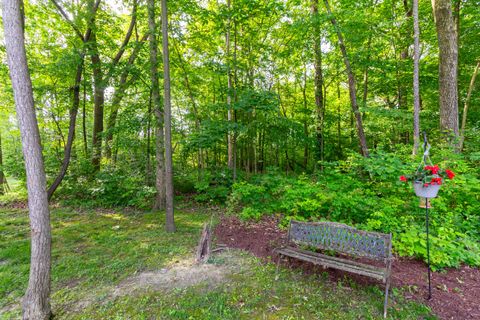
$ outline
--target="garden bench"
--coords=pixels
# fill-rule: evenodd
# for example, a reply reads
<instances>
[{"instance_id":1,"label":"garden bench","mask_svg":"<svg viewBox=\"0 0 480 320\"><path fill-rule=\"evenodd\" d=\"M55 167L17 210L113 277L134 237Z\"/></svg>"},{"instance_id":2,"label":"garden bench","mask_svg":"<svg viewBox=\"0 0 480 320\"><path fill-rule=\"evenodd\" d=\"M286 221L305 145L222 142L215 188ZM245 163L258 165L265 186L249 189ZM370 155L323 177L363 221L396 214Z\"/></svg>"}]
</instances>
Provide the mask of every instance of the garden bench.
<instances>
[{"instance_id":1,"label":"garden bench","mask_svg":"<svg viewBox=\"0 0 480 320\"><path fill-rule=\"evenodd\" d=\"M391 234L385 234L374 232L370 232L359 230L343 224L331 222L301 222L292 220L289 225L287 244L285 247L276 248L274 251L279 255L277 265L277 275L281 256L286 256L313 263L324 267L333 268L373 278L382 281L385 285L384 318L387 314L388 293L389 291L392 259L391 238ZM333 256L311 251L301 247L313 248L336 253L340 255ZM355 261L351 258L365 258L361 262Z\"/></svg>"}]
</instances>

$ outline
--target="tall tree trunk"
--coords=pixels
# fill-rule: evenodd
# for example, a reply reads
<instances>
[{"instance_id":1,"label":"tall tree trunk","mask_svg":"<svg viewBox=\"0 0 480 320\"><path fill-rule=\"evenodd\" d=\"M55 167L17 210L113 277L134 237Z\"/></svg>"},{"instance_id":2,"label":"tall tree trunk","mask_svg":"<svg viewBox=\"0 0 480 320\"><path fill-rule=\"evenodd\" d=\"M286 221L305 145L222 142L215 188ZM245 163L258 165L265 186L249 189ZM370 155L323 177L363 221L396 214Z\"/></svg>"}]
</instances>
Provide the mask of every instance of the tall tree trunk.
<instances>
[{"instance_id":1,"label":"tall tree trunk","mask_svg":"<svg viewBox=\"0 0 480 320\"><path fill-rule=\"evenodd\" d=\"M51 237L50 217L46 187L46 181L39 130L35 111L31 79L28 68L24 42L23 7L20 7L23 2L16 0L3 0L3 17L4 35L9 68L21 137L27 180L28 202L31 232L31 261L28 287L23 302L23 319L41 320L50 318L51 314L50 299Z\"/></svg>"},{"instance_id":2,"label":"tall tree trunk","mask_svg":"<svg viewBox=\"0 0 480 320\"><path fill-rule=\"evenodd\" d=\"M324 158L324 136L323 132L324 128L324 107L323 84L322 61L321 42L321 38L318 9L318 0L313 0L311 9L314 20L314 53L315 59L314 63L315 71L315 76L314 80L315 88L316 121L316 141L317 139L316 158L317 161L323 162ZM323 164L319 167L323 172Z\"/></svg>"},{"instance_id":3,"label":"tall tree trunk","mask_svg":"<svg viewBox=\"0 0 480 320\"><path fill-rule=\"evenodd\" d=\"M304 159L303 163L305 170L307 170L308 164L309 149L308 136L308 126L307 119L304 119L304 133L305 137L304 152ZM307 97L306 93L307 85L307 70L305 65L304 64L303 83L302 90L303 104L304 112L308 111L307 110Z\"/></svg>"},{"instance_id":4,"label":"tall tree trunk","mask_svg":"<svg viewBox=\"0 0 480 320\"><path fill-rule=\"evenodd\" d=\"M163 123L164 123L162 106L160 94L158 75L158 63L157 59L158 53L158 47L156 38L157 32L157 27L155 21L155 4L154 0L148 0L147 3L149 28L150 36L149 35L150 53L150 74L152 86L152 97L155 114L157 120L156 133L156 180L155 184L157 193L155 198L154 207L155 210L163 210L165 206L166 189L165 176L164 139L164 132Z\"/></svg>"},{"instance_id":5,"label":"tall tree trunk","mask_svg":"<svg viewBox=\"0 0 480 320\"><path fill-rule=\"evenodd\" d=\"M418 0L413 0L413 11L414 33L414 60L413 83L414 112L413 115L413 136L414 142L413 151L413 155L416 155L418 151L420 138L420 99L419 76L419 70L420 48L419 42L420 32L419 28L418 5Z\"/></svg>"},{"instance_id":6,"label":"tall tree trunk","mask_svg":"<svg viewBox=\"0 0 480 320\"><path fill-rule=\"evenodd\" d=\"M330 8L328 0L324 0L325 6L330 17L330 20L336 31L338 39L338 43L343 57L348 77L348 81L350 97L351 104L353 113L355 117L356 121L357 133L360 145L361 153L364 157L368 157L369 153L366 138L364 133L362 119L361 114L358 107L356 93L356 84L355 79L350 63L347 53L342 34L334 17Z\"/></svg>"},{"instance_id":7,"label":"tall tree trunk","mask_svg":"<svg viewBox=\"0 0 480 320\"><path fill-rule=\"evenodd\" d=\"M148 39L149 33L146 33L136 44L129 58L128 59L128 63L126 67L122 72L120 76L120 80L118 86L117 86L113 95L111 105L110 114L107 121L107 126L105 144L105 155L107 159L111 159L112 155L111 146L113 138L113 131L116 125L116 121L118 114L120 104L124 97L128 86L138 78L138 73L134 74L129 80L128 78L130 74L130 66L133 65L142 47L143 43Z\"/></svg>"},{"instance_id":8,"label":"tall tree trunk","mask_svg":"<svg viewBox=\"0 0 480 320\"><path fill-rule=\"evenodd\" d=\"M175 232L174 213L174 200L173 177L172 145L171 126L171 92L169 51L168 40L168 21L167 0L161 0L162 12L162 37L163 57L164 79L164 104L165 126L165 167L166 199L166 228L167 232Z\"/></svg>"},{"instance_id":9,"label":"tall tree trunk","mask_svg":"<svg viewBox=\"0 0 480 320\"><path fill-rule=\"evenodd\" d=\"M341 134L341 107L340 103L337 102L337 159L339 159L342 157L342 153ZM337 99L339 102L341 97L340 84L337 84Z\"/></svg>"},{"instance_id":10,"label":"tall tree trunk","mask_svg":"<svg viewBox=\"0 0 480 320\"><path fill-rule=\"evenodd\" d=\"M73 93L73 99L72 106L70 110L70 118L68 134L67 142L64 148L64 156L60 170L60 171L52 184L48 189L47 193L49 201L62 181L67 171L70 162L72 147L75 136L75 132L76 120L78 112L80 101L80 89L82 78L84 59L84 52L81 55L81 60L77 68L74 85L72 89Z\"/></svg>"},{"instance_id":11,"label":"tall tree trunk","mask_svg":"<svg viewBox=\"0 0 480 320\"><path fill-rule=\"evenodd\" d=\"M5 173L4 174L3 167L3 157L2 144L1 133L0 136L0 194L3 194L9 191L9 188Z\"/></svg>"},{"instance_id":12,"label":"tall tree trunk","mask_svg":"<svg viewBox=\"0 0 480 320\"><path fill-rule=\"evenodd\" d=\"M458 90L457 85L458 61L457 38L456 27L452 11L451 0L432 0L432 4L438 40L439 50L439 91L440 113L440 129L445 133L454 137L458 137Z\"/></svg>"},{"instance_id":13,"label":"tall tree trunk","mask_svg":"<svg viewBox=\"0 0 480 320\"><path fill-rule=\"evenodd\" d=\"M238 101L237 91L236 90L238 86L237 67L237 24L234 18L234 41L233 64L233 70L234 68L233 77L233 90L234 102L237 103ZM233 121L235 125L234 128L233 139L232 143L233 147L233 159L232 163L233 177L233 182L236 182L237 174L237 130L236 126L237 120L237 110L233 110Z\"/></svg>"},{"instance_id":14,"label":"tall tree trunk","mask_svg":"<svg viewBox=\"0 0 480 320\"><path fill-rule=\"evenodd\" d=\"M151 150L151 125L152 103L152 92L150 89L149 101L148 105L147 118L147 128L146 132L147 136L146 157L146 164L145 181L148 186L152 185L151 184L151 156L150 158Z\"/></svg>"},{"instance_id":15,"label":"tall tree trunk","mask_svg":"<svg viewBox=\"0 0 480 320\"><path fill-rule=\"evenodd\" d=\"M228 106L227 114L227 118L229 125L232 121L232 113L233 115L232 106L232 77L230 67L230 39L231 17L230 19L231 0L227 0L227 4L228 12L229 17L227 22L226 41L226 48L227 70L228 83L227 94L227 108ZM233 136L229 129L227 137L227 149L228 163L228 167L233 170Z\"/></svg>"},{"instance_id":16,"label":"tall tree trunk","mask_svg":"<svg viewBox=\"0 0 480 320\"><path fill-rule=\"evenodd\" d=\"M84 154L87 159L88 157L88 147L87 138L86 119L86 102L87 98L86 89L86 78L84 73L83 90L83 97L82 116L82 133L84 150ZM85 69L84 72L85 74Z\"/></svg>"},{"instance_id":17,"label":"tall tree trunk","mask_svg":"<svg viewBox=\"0 0 480 320\"><path fill-rule=\"evenodd\" d=\"M104 83L100 57L99 56L96 36L96 32L92 30L92 34L90 43L92 52L91 55L91 60L93 72L94 86L94 117L92 141L92 146L93 150L92 157L92 165L97 172L100 168L102 144L103 121L104 117L105 88Z\"/></svg>"},{"instance_id":18,"label":"tall tree trunk","mask_svg":"<svg viewBox=\"0 0 480 320\"><path fill-rule=\"evenodd\" d=\"M184 83L188 93L188 96L191 102L194 116L195 130L197 133L200 132L201 127L201 123L199 114L193 91L191 87L189 79L187 70L185 66L186 63L177 47L173 44L175 52L176 51L178 58L180 62L179 64L183 72L184 78ZM198 172L198 176L199 180L201 176L201 171L205 166L203 158L203 152L200 146L197 151Z\"/></svg>"},{"instance_id":19,"label":"tall tree trunk","mask_svg":"<svg viewBox=\"0 0 480 320\"><path fill-rule=\"evenodd\" d=\"M477 64L472 75L472 76L468 90L467 96L465 100L463 113L462 118L462 123L461 127L459 145L458 143L457 151L461 152L463 149L463 145L465 137L465 132L469 103L474 86L477 75L479 71L480 65L480 60L478 60Z\"/></svg>"}]
</instances>

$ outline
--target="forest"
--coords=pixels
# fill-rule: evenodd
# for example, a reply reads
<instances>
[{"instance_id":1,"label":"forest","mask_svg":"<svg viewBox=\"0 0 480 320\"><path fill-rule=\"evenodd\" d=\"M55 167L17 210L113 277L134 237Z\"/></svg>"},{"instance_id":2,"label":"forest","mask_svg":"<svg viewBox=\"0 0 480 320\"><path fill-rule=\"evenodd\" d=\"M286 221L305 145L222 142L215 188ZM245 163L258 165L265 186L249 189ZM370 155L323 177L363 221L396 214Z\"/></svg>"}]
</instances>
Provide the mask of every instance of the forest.
<instances>
[{"instance_id":1,"label":"forest","mask_svg":"<svg viewBox=\"0 0 480 320\"><path fill-rule=\"evenodd\" d=\"M316 319L354 319L356 313L379 318L382 292L339 277L309 271L300 279L294 267L284 268L274 294L265 289L275 285L272 243L286 233L291 220L307 222L333 221L363 230L391 234L394 258L423 267L428 260L436 279L458 279L457 284L433 284L435 302L407 297L425 294L424 278L422 284L393 281L395 306L389 315L393 319L437 318L474 319L480 315L473 298L479 295L480 263L480 63L480 0L180 0L176 1L156 0L2 0L0 55L0 317L47 320L52 314L64 319L145 319L155 315L163 319ZM166 269L192 253L204 222L214 224L215 243L243 249L241 237L251 237L252 243L265 241L266 254L223 253L199 268L211 276L211 268L236 269L227 282L232 289L206 289L196 284L165 292L156 290L134 295L131 276L146 270ZM425 211L412 189L410 172L434 163L447 172L438 196L431 200L429 245L425 239ZM335 293L325 284L312 284L309 279L347 282L352 288ZM338 298L347 299L354 294L355 307L338 305ZM453 309L445 301L455 301L469 295ZM308 299L326 300L325 305L308 304ZM266 234L275 238L261 240L253 230ZM290 296L281 302L268 300L279 295ZM327 294L315 297L319 285ZM461 272L471 275L468 280L456 275Z\"/></svg>"}]
</instances>

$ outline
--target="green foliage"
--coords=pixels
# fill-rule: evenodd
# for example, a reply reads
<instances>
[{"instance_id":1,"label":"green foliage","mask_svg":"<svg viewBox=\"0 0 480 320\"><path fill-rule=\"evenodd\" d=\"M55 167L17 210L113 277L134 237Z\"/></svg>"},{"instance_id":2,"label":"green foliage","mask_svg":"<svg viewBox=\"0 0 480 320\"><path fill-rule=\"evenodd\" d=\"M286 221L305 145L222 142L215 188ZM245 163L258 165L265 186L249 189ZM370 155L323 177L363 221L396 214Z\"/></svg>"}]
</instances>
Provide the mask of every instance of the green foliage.
<instances>
[{"instance_id":1,"label":"green foliage","mask_svg":"<svg viewBox=\"0 0 480 320\"><path fill-rule=\"evenodd\" d=\"M398 176L416 164L404 164L409 157L402 158L390 153L379 152L366 159L352 154L347 160L334 163L324 163L324 172L311 177L305 175L288 177L275 171L265 174L252 177L248 182L244 181L234 184L227 204L230 212L238 212L240 217L257 219L266 214L281 213L284 217L282 224L286 226L290 219L316 221L324 219L352 224L362 229L392 233L394 250L400 256L416 256L426 260L425 221L425 211L418 207L419 203L410 184L406 185L398 181ZM442 165L449 166L459 174L448 184L443 185L438 198L432 201L434 208L430 211L431 252L432 264L437 268L458 266L462 263L479 266L480 262L479 230L480 216L479 190L480 186L475 167L460 156L442 151L439 158L443 157Z\"/></svg>"},{"instance_id":2,"label":"green foliage","mask_svg":"<svg viewBox=\"0 0 480 320\"><path fill-rule=\"evenodd\" d=\"M81 172L74 173L65 179L62 187L59 191L57 196L63 201L70 204L87 204L90 206L113 207L123 206L130 207L135 207L141 209L146 209L151 208L156 191L154 187L146 185L143 177L133 172L126 169L109 167L95 174L91 179L85 178Z\"/></svg>"},{"instance_id":3,"label":"green foliage","mask_svg":"<svg viewBox=\"0 0 480 320\"><path fill-rule=\"evenodd\" d=\"M195 182L194 187L197 194L195 197L196 201L200 202L223 203L227 200L228 195L230 191L230 187L232 183L231 174L230 170L221 170L213 172L208 171L204 171L197 181Z\"/></svg>"}]
</instances>

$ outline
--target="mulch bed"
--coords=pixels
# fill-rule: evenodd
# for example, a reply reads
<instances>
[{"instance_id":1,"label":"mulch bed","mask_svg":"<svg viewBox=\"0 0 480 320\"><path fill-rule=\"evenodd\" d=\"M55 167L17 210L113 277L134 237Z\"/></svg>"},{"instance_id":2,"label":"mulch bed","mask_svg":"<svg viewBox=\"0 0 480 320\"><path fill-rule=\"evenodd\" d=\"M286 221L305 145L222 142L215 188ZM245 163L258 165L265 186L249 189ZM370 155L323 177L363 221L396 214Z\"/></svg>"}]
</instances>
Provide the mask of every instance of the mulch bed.
<instances>
[{"instance_id":1,"label":"mulch bed","mask_svg":"<svg viewBox=\"0 0 480 320\"><path fill-rule=\"evenodd\" d=\"M440 319L480 319L480 269L466 266L432 273L432 299L428 300L427 270L425 262L397 257L393 263L392 274L392 287L404 287L405 297L418 301L429 306ZM277 247L286 240L286 231L278 229L278 219L271 217L267 217L258 222L243 222L235 217L223 217L213 232L218 242L233 248L248 250L256 256L269 261L276 258L271 251ZM362 284L379 284L369 278L330 269L328 273L331 280L336 281L347 276ZM303 269L306 274L324 271L311 264L289 259L287 263L290 267L297 267Z\"/></svg>"}]
</instances>

